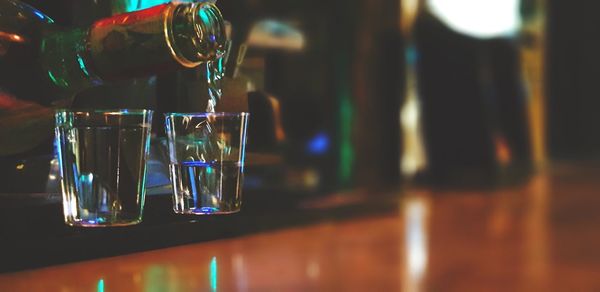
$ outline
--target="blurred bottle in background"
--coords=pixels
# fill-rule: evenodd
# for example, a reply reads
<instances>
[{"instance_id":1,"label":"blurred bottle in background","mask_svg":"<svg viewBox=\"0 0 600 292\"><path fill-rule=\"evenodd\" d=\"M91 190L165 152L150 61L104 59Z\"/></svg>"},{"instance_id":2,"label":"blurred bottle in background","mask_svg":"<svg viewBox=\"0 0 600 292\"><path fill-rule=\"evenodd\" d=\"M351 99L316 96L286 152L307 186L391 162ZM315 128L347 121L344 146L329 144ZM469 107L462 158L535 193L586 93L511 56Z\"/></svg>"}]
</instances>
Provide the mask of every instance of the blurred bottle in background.
<instances>
[{"instance_id":1,"label":"blurred bottle in background","mask_svg":"<svg viewBox=\"0 0 600 292\"><path fill-rule=\"evenodd\" d=\"M262 15L276 15L280 22L291 24L302 32L306 41L302 51L290 50L264 50L264 90L280 100L281 108L281 118L286 139L282 149L288 174L286 180L296 189L313 190L320 194L360 186L382 187L397 184L399 180L400 135L398 118L403 86L402 41L398 28L398 1L354 1L248 1L259 5Z\"/></svg>"},{"instance_id":2,"label":"blurred bottle in background","mask_svg":"<svg viewBox=\"0 0 600 292\"><path fill-rule=\"evenodd\" d=\"M251 14L256 19L271 18L260 24L272 32L270 38L254 38L255 47L249 48L248 52L256 67L260 67L263 73L255 84L257 92L262 92L275 99L281 110L280 118L284 135L276 135L285 139L278 147L283 156L284 168L280 173L286 188L305 193L327 193L355 187L370 187L385 188L399 184L400 178L399 163L402 146L399 119L400 106L403 102L404 71L403 56L403 41L399 28L399 1L376 1L283 1L264 0L260 1L240 1L246 4L228 5L224 3L223 12L230 19L238 17L246 21L232 21L234 28L240 23L248 22ZM298 30L305 40L304 46L295 46L294 30ZM243 66L243 73L248 73L249 62ZM252 142L249 134L249 150Z\"/></svg>"}]
</instances>

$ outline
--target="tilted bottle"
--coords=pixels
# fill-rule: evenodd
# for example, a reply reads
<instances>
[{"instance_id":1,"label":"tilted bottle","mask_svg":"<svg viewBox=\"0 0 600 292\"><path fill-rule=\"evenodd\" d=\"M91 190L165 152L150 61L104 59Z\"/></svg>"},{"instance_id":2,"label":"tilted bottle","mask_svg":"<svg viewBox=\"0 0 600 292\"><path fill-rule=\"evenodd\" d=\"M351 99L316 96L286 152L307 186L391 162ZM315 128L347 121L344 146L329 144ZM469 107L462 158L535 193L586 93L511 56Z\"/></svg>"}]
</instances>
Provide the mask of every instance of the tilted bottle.
<instances>
[{"instance_id":1,"label":"tilted bottle","mask_svg":"<svg viewBox=\"0 0 600 292\"><path fill-rule=\"evenodd\" d=\"M117 15L97 21L89 27L65 30L55 25L51 19L33 7L16 0L0 0L0 157L20 152L32 148L51 133L53 107L67 105L75 94L88 88L108 82L129 79L184 68L190 68L219 58L224 54L226 38L224 22L220 12L213 2L183 3L169 3L134 12Z\"/></svg>"}]
</instances>

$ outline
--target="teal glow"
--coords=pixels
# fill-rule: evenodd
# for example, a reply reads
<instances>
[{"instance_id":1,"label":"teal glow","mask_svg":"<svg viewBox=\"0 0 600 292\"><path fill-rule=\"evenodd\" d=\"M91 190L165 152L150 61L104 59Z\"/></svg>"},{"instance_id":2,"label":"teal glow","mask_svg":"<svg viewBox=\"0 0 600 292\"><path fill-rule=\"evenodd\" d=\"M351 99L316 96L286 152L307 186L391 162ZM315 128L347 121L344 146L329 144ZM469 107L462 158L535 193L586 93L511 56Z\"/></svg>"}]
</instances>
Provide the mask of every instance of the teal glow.
<instances>
[{"instance_id":1,"label":"teal glow","mask_svg":"<svg viewBox=\"0 0 600 292\"><path fill-rule=\"evenodd\" d=\"M219 58L216 63L217 63L217 72L224 72L223 64L224 62L224 58Z\"/></svg>"},{"instance_id":2,"label":"teal glow","mask_svg":"<svg viewBox=\"0 0 600 292\"><path fill-rule=\"evenodd\" d=\"M203 22L206 23L211 23L210 17L209 16L206 9L202 9L199 11L199 15Z\"/></svg>"},{"instance_id":3,"label":"teal glow","mask_svg":"<svg viewBox=\"0 0 600 292\"><path fill-rule=\"evenodd\" d=\"M48 75L49 77L53 83L58 85L58 83L56 79L50 70L49 72L48 70Z\"/></svg>"},{"instance_id":4,"label":"teal glow","mask_svg":"<svg viewBox=\"0 0 600 292\"><path fill-rule=\"evenodd\" d=\"M121 12L130 12L144 9L169 2L169 0L120 0L122 1L117 1L118 5L123 5L122 7L126 10Z\"/></svg>"},{"instance_id":5,"label":"teal glow","mask_svg":"<svg viewBox=\"0 0 600 292\"><path fill-rule=\"evenodd\" d=\"M85 75L89 77L90 75L88 71L87 70L82 57L78 54L77 55L77 60L79 64L80 68L84 73Z\"/></svg>"},{"instance_id":6,"label":"teal glow","mask_svg":"<svg viewBox=\"0 0 600 292\"><path fill-rule=\"evenodd\" d=\"M210 264L210 279L211 291L217 291L217 287L218 273L217 275L218 269L217 261L216 257L212 257Z\"/></svg>"},{"instance_id":7,"label":"teal glow","mask_svg":"<svg viewBox=\"0 0 600 292\"><path fill-rule=\"evenodd\" d=\"M134 11L138 9L138 0L122 0L124 6L125 4L125 11L123 12L130 12Z\"/></svg>"},{"instance_id":8,"label":"teal glow","mask_svg":"<svg viewBox=\"0 0 600 292\"><path fill-rule=\"evenodd\" d=\"M340 108L339 109L339 126L340 130L339 143L340 147L338 172L339 176L338 178L340 183L345 186L350 185L352 178L354 159L354 151L352 141L353 107L352 103L351 82L351 76L348 74L350 65L349 62L349 56L339 55L337 62L337 75L339 79L337 80L339 96L338 96Z\"/></svg>"},{"instance_id":9,"label":"teal glow","mask_svg":"<svg viewBox=\"0 0 600 292\"><path fill-rule=\"evenodd\" d=\"M354 152L352 142L351 143L352 121L353 111L349 96L343 96L341 103L340 115L341 129L341 136L340 163L340 180L343 184L347 184L351 181L352 169L354 158Z\"/></svg>"},{"instance_id":10,"label":"teal glow","mask_svg":"<svg viewBox=\"0 0 600 292\"><path fill-rule=\"evenodd\" d=\"M56 85L60 87L66 88L69 86L68 82L67 82L63 79L58 79L53 75L51 71L48 71L48 75L52 82Z\"/></svg>"},{"instance_id":11,"label":"teal glow","mask_svg":"<svg viewBox=\"0 0 600 292\"><path fill-rule=\"evenodd\" d=\"M169 0L138 0L138 5L139 9L144 9L152 7L158 5L170 2Z\"/></svg>"},{"instance_id":12,"label":"teal glow","mask_svg":"<svg viewBox=\"0 0 600 292\"><path fill-rule=\"evenodd\" d=\"M105 283L104 285L104 281L105 280L101 279L98 281L97 288L97 292L102 292L106 291L104 289Z\"/></svg>"}]
</instances>

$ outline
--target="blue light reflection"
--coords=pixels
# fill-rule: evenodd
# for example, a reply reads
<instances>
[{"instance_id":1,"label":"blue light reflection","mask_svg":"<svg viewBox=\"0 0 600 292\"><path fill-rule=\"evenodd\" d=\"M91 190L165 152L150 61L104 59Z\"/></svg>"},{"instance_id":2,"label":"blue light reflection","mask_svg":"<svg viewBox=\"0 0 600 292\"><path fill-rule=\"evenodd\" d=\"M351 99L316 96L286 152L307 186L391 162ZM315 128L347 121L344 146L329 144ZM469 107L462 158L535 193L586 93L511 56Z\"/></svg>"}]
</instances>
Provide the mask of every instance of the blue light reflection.
<instances>
[{"instance_id":1,"label":"blue light reflection","mask_svg":"<svg viewBox=\"0 0 600 292\"><path fill-rule=\"evenodd\" d=\"M321 132L316 135L309 141L307 145L307 149L308 153L316 155L320 155L326 153L328 150L330 146L330 138L326 133L322 132Z\"/></svg>"}]
</instances>

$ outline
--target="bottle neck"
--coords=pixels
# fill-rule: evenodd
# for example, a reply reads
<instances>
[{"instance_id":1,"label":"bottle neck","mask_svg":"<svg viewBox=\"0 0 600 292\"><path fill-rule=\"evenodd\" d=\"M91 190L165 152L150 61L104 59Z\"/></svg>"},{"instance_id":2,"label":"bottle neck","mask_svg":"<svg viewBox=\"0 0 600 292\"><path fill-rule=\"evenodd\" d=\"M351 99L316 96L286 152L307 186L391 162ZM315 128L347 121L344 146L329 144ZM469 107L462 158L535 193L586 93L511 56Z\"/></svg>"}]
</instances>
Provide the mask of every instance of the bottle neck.
<instances>
[{"instance_id":1,"label":"bottle neck","mask_svg":"<svg viewBox=\"0 0 600 292\"><path fill-rule=\"evenodd\" d=\"M86 41L88 32L84 29L76 29L69 31L51 33L44 37L41 43L42 65L47 73L48 77L53 84L62 89L60 93L65 95L55 97L55 99L63 99L68 98L73 94L86 88L101 84L102 80L95 74L94 70L90 67Z\"/></svg>"},{"instance_id":2,"label":"bottle neck","mask_svg":"<svg viewBox=\"0 0 600 292\"><path fill-rule=\"evenodd\" d=\"M173 10L169 15L167 19L167 40L173 56L180 64L186 67L195 67L206 62L218 59L224 55L226 48L226 37L224 20L220 12L215 5L209 2L203 2L172 6Z\"/></svg>"}]
</instances>

